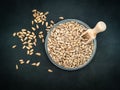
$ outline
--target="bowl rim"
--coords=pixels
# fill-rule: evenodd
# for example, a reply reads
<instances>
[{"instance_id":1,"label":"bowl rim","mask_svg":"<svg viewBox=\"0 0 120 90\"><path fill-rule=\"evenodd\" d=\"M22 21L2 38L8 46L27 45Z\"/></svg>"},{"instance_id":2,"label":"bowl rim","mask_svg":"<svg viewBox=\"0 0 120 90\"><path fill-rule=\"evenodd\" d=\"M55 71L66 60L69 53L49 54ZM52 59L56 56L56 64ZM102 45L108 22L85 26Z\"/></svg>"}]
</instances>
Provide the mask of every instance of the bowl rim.
<instances>
[{"instance_id":1,"label":"bowl rim","mask_svg":"<svg viewBox=\"0 0 120 90\"><path fill-rule=\"evenodd\" d=\"M48 52L47 46L48 42L48 38L50 35L54 27L58 26L59 24L67 22L74 21L81 24L87 28L89 29L90 28L87 24L80 20L74 19L67 19L60 21L55 24L54 25L47 34L47 35L45 39L45 50L48 57L51 62L56 66L61 69L69 71L72 71L80 69L88 65L92 60L96 52L97 44L97 43L96 39L93 40L94 46L94 48L91 56L88 60L87 62L82 65L79 66L75 68L66 68L56 63L50 56Z\"/></svg>"}]
</instances>

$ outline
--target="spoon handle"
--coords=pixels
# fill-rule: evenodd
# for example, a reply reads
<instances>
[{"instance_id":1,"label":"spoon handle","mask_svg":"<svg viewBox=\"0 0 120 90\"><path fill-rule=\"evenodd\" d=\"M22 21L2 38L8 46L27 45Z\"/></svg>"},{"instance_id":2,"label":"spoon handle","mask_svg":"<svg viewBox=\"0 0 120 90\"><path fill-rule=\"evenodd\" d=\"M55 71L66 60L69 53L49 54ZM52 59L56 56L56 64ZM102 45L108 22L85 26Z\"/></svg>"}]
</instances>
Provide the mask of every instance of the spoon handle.
<instances>
[{"instance_id":1,"label":"spoon handle","mask_svg":"<svg viewBox=\"0 0 120 90\"><path fill-rule=\"evenodd\" d=\"M105 22L101 21L99 21L93 29L94 30L92 30L94 34L97 34L101 32L105 31L107 26L106 26Z\"/></svg>"}]
</instances>

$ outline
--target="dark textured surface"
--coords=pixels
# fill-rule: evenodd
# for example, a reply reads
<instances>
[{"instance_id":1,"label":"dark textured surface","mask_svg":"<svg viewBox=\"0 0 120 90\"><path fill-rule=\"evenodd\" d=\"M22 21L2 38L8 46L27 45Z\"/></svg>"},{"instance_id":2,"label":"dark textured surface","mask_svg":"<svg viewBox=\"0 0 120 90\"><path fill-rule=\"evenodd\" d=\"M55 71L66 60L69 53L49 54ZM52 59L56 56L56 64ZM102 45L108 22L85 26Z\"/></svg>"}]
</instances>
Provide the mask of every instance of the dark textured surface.
<instances>
[{"instance_id":1,"label":"dark textured surface","mask_svg":"<svg viewBox=\"0 0 120 90\"><path fill-rule=\"evenodd\" d=\"M120 15L119 11L120 7L117 1L115 0L111 1L111 0L60 0L26 0L14 0L16 1L11 0L5 1L0 3L0 38L0 80L1 84L5 89L10 90L43 90L42 88L54 89L67 88L71 89L80 88L87 88L87 90L99 90L97 89L103 90L109 88L113 90L117 90L120 88L119 84L120 76L120 55L119 53L120 49L119 44L120 46L120 36L119 23ZM107 30L103 33L99 34L97 38L97 50L95 55L91 63L83 69L72 72L62 71L64 70L59 69L51 63L50 62L44 50L44 45L40 43L38 43L38 45L36 49L37 51L41 51L42 55L40 58L36 57L37 56L32 57L28 57L21 49L21 45L18 40L17 38L12 38L12 33L15 32L19 31L21 28L25 28L30 29L31 24L32 16L31 10L35 8L41 11L49 11L50 13L47 18L57 21L59 16L63 16L68 19L68 18L72 18L81 20L86 23L92 28L99 20L102 20L106 22L107 26ZM16 71L15 68L15 64L19 61L17 60L21 58L26 59L31 59L31 61L39 61L40 59L41 65L39 68L31 67L30 65L26 65L20 66L20 70ZM14 49L10 49L13 44L17 44L18 48ZM52 73L48 73L46 69L51 68L54 72Z\"/></svg>"}]
</instances>

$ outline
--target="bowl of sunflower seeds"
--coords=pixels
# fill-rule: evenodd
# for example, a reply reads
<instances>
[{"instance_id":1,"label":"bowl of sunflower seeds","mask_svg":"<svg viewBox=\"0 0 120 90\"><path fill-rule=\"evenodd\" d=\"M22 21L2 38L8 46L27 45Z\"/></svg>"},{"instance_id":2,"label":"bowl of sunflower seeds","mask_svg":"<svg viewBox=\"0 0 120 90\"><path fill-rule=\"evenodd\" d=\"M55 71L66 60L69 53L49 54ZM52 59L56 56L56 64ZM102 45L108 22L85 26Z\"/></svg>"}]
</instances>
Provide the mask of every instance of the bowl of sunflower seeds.
<instances>
[{"instance_id":1,"label":"bowl of sunflower seeds","mask_svg":"<svg viewBox=\"0 0 120 90\"><path fill-rule=\"evenodd\" d=\"M93 57L94 57L96 50L96 39L95 39L88 44L86 44L84 43L88 40L87 36L83 37L80 37L80 35L86 31L86 30L90 28L87 24L79 20L75 19L66 19L54 24L54 25L50 30L50 31L47 35L45 41L45 49L48 57L53 64L60 68L64 70L73 71L73 70L77 70L84 67L89 64Z\"/></svg>"}]
</instances>

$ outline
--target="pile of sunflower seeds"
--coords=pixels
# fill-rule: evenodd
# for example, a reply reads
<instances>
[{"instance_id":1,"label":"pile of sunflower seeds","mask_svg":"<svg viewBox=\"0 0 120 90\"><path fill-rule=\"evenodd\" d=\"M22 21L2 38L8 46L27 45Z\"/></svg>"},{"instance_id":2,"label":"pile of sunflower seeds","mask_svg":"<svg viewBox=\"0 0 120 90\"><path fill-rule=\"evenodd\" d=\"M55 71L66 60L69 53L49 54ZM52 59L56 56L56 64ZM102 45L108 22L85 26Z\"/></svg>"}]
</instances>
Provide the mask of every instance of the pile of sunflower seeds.
<instances>
[{"instance_id":1,"label":"pile of sunflower seeds","mask_svg":"<svg viewBox=\"0 0 120 90\"><path fill-rule=\"evenodd\" d=\"M26 51L27 55L32 55L34 50L33 47L36 46L37 41L35 33L27 30L26 29L22 29L22 30L16 33L13 33L13 36L15 36L15 35L19 38L22 43L23 46L22 49L27 49L27 53Z\"/></svg>"},{"instance_id":2,"label":"pile of sunflower seeds","mask_svg":"<svg viewBox=\"0 0 120 90\"><path fill-rule=\"evenodd\" d=\"M33 17L34 18L31 22L32 26L31 25L31 30L23 29L20 30L22 31L16 32L13 33L13 37L18 37L20 40L23 46L22 45L22 49L26 49L26 54L32 56L30 55L34 55L41 56L41 53L39 52L35 52L34 49L36 47L37 43L37 37L39 37L40 40L41 38L41 42L44 43L44 36L43 31L39 31L39 32L38 36L35 34L36 30L40 30L40 26L41 28L40 23L43 27L44 23L46 27L46 31L49 32L50 30L50 28L52 28L54 24L54 21L52 20L51 19L49 24L47 20L47 14L48 16L49 12L44 12L46 13L42 12L39 11L35 9L33 11L32 9ZM40 64L40 62L34 62L32 63L31 64L33 66L34 66L38 67ZM20 59L19 62L19 64L24 64L25 62L23 59ZM12 48L14 49L19 45L13 45ZM30 64L30 62L30 60L28 60L27 59L26 64ZM19 67L17 63L16 65L16 70L18 70L18 66ZM50 69L48 69L48 72L54 72Z\"/></svg>"},{"instance_id":3,"label":"pile of sunflower seeds","mask_svg":"<svg viewBox=\"0 0 120 90\"><path fill-rule=\"evenodd\" d=\"M94 48L93 42L89 43L90 44L85 44L85 43L87 40L87 38L83 38L79 36L83 33L83 32L87 30L87 28L80 24L74 21L70 21L60 24L54 28L53 29L51 32L50 36L48 38L48 42L47 46L48 48L48 52L50 56L54 61L56 63L61 66L65 67L66 68L75 68L81 66L79 65L84 65L89 59L91 56L93 52L93 46Z\"/></svg>"}]
</instances>

